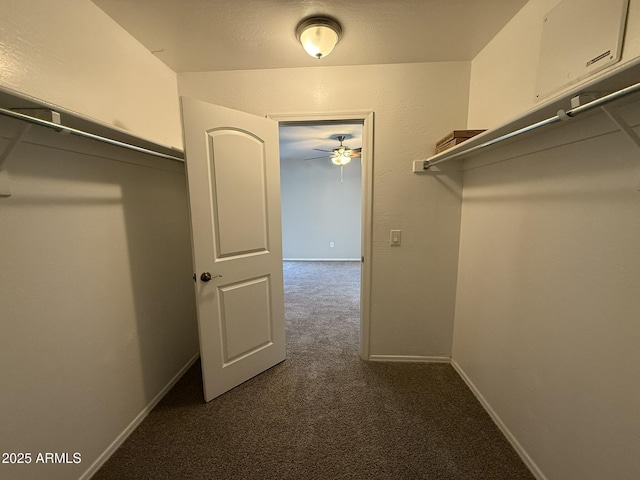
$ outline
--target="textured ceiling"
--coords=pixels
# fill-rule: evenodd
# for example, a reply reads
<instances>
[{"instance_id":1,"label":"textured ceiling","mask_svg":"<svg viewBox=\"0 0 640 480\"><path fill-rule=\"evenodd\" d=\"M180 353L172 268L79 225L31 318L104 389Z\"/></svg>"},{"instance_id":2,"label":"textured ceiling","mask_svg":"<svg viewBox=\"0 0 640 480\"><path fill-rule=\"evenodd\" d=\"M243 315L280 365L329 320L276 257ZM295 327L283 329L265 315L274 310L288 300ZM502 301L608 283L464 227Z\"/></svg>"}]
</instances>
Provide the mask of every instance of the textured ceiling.
<instances>
[{"instance_id":1,"label":"textured ceiling","mask_svg":"<svg viewBox=\"0 0 640 480\"><path fill-rule=\"evenodd\" d=\"M330 162L330 153L318 151L313 149L330 150L339 146L338 135L344 135L346 138L343 145L354 149L362 147L362 124L338 124L326 122L322 123L303 125L294 125L280 124L279 130L280 148L280 155L282 160L304 160L314 158L314 160Z\"/></svg>"},{"instance_id":2,"label":"textured ceiling","mask_svg":"<svg viewBox=\"0 0 640 480\"><path fill-rule=\"evenodd\" d=\"M175 72L187 72L277 68L449 61L470 61L525 4L527 0L93 0L93 2ZM283 126L280 130L280 152L283 159L303 160L321 154L313 148L330 149L338 145L336 135L347 134L345 145L354 148L362 146L361 125L326 125ZM295 36L295 29L300 20L309 16L322 14L332 16L340 22L343 28L342 38L331 55L321 60L313 59L305 53Z\"/></svg>"},{"instance_id":3,"label":"textured ceiling","mask_svg":"<svg viewBox=\"0 0 640 480\"><path fill-rule=\"evenodd\" d=\"M515 14L528 0L213 0L92 0L96 4L175 72L301 67L324 65L352 65L471 60ZM331 55L321 60L313 59L305 53L295 37L295 27L302 18L317 14L329 15L339 20L343 28L343 37Z\"/></svg>"}]
</instances>

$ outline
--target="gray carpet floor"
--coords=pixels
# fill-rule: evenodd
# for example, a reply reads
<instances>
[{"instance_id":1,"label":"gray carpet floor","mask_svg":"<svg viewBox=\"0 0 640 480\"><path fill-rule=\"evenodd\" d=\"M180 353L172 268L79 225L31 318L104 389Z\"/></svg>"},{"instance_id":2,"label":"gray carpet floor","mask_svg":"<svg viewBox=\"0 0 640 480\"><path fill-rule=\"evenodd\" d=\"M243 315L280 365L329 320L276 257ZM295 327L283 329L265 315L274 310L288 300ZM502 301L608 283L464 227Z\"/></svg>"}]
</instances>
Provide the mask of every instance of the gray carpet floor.
<instances>
[{"instance_id":1,"label":"gray carpet floor","mask_svg":"<svg viewBox=\"0 0 640 480\"><path fill-rule=\"evenodd\" d=\"M284 262L287 332L287 360L207 404L203 403L200 364L194 365L96 474L93 479L184 479L203 480L244 479L335 479L532 480L532 476L474 396L449 364L410 364L365 362L359 359L359 264L332 262Z\"/></svg>"}]
</instances>

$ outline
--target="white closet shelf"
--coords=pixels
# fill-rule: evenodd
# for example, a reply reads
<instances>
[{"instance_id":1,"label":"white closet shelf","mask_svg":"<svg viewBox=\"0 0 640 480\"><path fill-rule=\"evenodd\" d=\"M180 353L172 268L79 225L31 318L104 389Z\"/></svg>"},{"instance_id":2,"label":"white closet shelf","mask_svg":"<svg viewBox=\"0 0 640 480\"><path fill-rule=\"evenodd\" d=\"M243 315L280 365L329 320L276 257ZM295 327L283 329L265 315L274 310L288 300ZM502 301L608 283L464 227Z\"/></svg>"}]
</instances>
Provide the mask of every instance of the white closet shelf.
<instances>
[{"instance_id":1,"label":"white closet shelf","mask_svg":"<svg viewBox=\"0 0 640 480\"><path fill-rule=\"evenodd\" d=\"M24 121L85 137L167 159L178 161L184 161L184 154L182 150L157 143L134 134L128 131L83 115L26 95L0 87L0 113ZM29 115L24 113L29 109L46 110L57 113L55 122L36 117L29 119Z\"/></svg>"},{"instance_id":2,"label":"white closet shelf","mask_svg":"<svg viewBox=\"0 0 640 480\"><path fill-rule=\"evenodd\" d=\"M605 104L614 101L623 96L637 95L640 90L640 57L626 63L575 87L559 96L549 100L497 127L486 131L463 142L445 151L423 160L416 160L412 162L413 173L427 173L431 167L442 162L469 158L478 153L486 151L508 140L513 141L518 135L531 132L539 128L553 128L550 124L556 124L572 118L572 113L577 114L595 107L599 107L606 112ZM571 99L582 94L593 94L597 94L598 98L575 109L571 109ZM637 136L629 126L623 123L617 125L621 130L637 143ZM608 94L610 99L604 99ZM621 92L618 96L614 92Z\"/></svg>"}]
</instances>

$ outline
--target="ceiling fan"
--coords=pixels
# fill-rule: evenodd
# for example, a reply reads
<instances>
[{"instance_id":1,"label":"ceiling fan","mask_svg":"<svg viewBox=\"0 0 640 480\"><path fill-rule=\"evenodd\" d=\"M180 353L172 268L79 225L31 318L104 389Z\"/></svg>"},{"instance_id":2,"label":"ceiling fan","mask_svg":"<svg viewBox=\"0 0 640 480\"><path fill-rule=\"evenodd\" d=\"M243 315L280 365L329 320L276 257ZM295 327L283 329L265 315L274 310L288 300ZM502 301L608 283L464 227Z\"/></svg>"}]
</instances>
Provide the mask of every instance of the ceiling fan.
<instances>
[{"instance_id":1,"label":"ceiling fan","mask_svg":"<svg viewBox=\"0 0 640 480\"><path fill-rule=\"evenodd\" d=\"M352 149L347 146L343 145L344 140L347 138L346 135L339 135L335 137L339 142L339 146L334 148L331 150L327 150L315 148L313 150L325 152L330 154L329 157L333 163L342 167L350 162L352 158L361 158L361 147L359 148ZM322 156L314 157L305 159L305 161L323 158L328 158L324 155Z\"/></svg>"}]
</instances>

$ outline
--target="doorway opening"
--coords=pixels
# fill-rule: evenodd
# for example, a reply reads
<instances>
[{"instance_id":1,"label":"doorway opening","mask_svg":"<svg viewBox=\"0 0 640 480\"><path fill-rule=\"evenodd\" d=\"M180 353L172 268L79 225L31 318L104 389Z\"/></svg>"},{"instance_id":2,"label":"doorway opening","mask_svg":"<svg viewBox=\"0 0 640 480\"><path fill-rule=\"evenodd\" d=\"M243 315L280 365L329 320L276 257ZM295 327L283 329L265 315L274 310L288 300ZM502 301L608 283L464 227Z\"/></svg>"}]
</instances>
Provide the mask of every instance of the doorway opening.
<instances>
[{"instance_id":1,"label":"doorway opening","mask_svg":"<svg viewBox=\"0 0 640 480\"><path fill-rule=\"evenodd\" d=\"M312 316L314 311L327 315L323 331L315 330L322 336L340 338L339 328L350 328L342 332L355 335L355 342L350 350L359 350L360 358L369 359L369 305L370 271L372 154L372 112L351 114L278 116L269 116L279 122L281 171L282 229L285 284L285 301L294 320Z\"/></svg>"},{"instance_id":2,"label":"doorway opening","mask_svg":"<svg viewBox=\"0 0 640 480\"><path fill-rule=\"evenodd\" d=\"M280 123L279 130L283 257L285 261L342 262L361 262L361 228L360 221L362 216L361 165L362 123L343 123L323 122L306 124L294 124Z\"/></svg>"}]
</instances>

